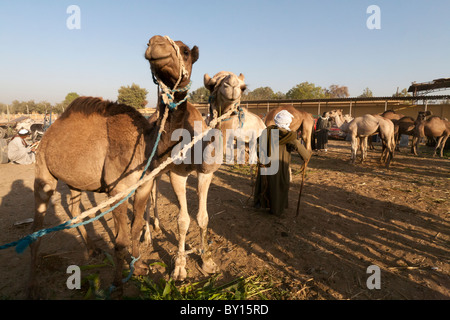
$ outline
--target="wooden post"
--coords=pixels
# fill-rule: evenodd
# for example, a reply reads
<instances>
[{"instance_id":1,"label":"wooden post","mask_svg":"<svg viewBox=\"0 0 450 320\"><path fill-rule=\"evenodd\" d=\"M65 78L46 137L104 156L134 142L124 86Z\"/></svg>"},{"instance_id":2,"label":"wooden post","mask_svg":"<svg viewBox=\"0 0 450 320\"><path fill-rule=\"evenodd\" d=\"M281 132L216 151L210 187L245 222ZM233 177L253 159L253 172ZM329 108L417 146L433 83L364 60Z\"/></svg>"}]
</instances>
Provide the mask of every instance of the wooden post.
<instances>
[{"instance_id":1,"label":"wooden post","mask_svg":"<svg viewBox=\"0 0 450 320\"><path fill-rule=\"evenodd\" d=\"M350 101L349 112L350 116L352 116L352 101Z\"/></svg>"},{"instance_id":2,"label":"wooden post","mask_svg":"<svg viewBox=\"0 0 450 320\"><path fill-rule=\"evenodd\" d=\"M319 100L318 106L318 110L317 111L318 115L322 114L320 112L320 106L321 102Z\"/></svg>"},{"instance_id":3,"label":"wooden post","mask_svg":"<svg viewBox=\"0 0 450 320\"><path fill-rule=\"evenodd\" d=\"M385 103L385 107L384 111L387 111L387 106L388 102L386 99Z\"/></svg>"},{"instance_id":4,"label":"wooden post","mask_svg":"<svg viewBox=\"0 0 450 320\"><path fill-rule=\"evenodd\" d=\"M425 110L423 111L427 111L427 106L428 102L429 101L425 100Z\"/></svg>"}]
</instances>

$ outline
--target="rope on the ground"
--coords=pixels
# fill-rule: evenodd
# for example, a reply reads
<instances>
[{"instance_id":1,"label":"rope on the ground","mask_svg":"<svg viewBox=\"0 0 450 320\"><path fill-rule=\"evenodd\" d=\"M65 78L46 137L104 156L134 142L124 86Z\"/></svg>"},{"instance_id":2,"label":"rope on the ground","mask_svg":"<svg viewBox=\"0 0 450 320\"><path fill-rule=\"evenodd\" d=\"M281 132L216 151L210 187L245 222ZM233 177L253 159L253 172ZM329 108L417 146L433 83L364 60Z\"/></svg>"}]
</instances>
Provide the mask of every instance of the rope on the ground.
<instances>
[{"instance_id":1,"label":"rope on the ground","mask_svg":"<svg viewBox=\"0 0 450 320\"><path fill-rule=\"evenodd\" d=\"M169 157L156 168L150 172L147 176L143 176L139 181L123 191L105 201L97 206L85 211L76 217L57 226L52 228L44 229L35 232L17 241L1 246L0 245L0 250L15 246L18 253L23 252L30 244L46 234L53 232L76 227L90 223L100 218L113 210L129 198L137 188L155 178L162 170L175 161L178 160L182 161L187 153L196 143L202 139L220 122L227 117L228 117L236 110L232 109L220 117L212 120L208 129L196 136L194 138L190 143L185 145L174 157ZM108 210L86 221L81 221L89 216L94 214L98 211L103 209L111 205L116 202L118 202ZM154 146L153 155L156 148Z\"/></svg>"}]
</instances>

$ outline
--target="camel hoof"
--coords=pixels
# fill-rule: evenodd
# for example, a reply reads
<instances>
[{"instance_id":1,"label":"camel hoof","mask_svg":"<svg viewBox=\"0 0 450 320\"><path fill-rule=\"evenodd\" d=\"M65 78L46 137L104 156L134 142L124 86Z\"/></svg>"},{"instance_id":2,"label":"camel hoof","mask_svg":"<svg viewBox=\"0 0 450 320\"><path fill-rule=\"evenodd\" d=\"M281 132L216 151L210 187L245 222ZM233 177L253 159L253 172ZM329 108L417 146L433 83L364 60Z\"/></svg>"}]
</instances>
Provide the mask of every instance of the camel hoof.
<instances>
[{"instance_id":1,"label":"camel hoof","mask_svg":"<svg viewBox=\"0 0 450 320\"><path fill-rule=\"evenodd\" d=\"M210 258L205 261L202 262L202 270L207 273L210 274L218 273L220 270L216 263Z\"/></svg>"},{"instance_id":2,"label":"camel hoof","mask_svg":"<svg viewBox=\"0 0 450 320\"><path fill-rule=\"evenodd\" d=\"M154 223L153 229L155 233L159 233L161 230L160 225L158 220L155 220Z\"/></svg>"},{"instance_id":3,"label":"camel hoof","mask_svg":"<svg viewBox=\"0 0 450 320\"><path fill-rule=\"evenodd\" d=\"M187 276L187 272L185 268L183 267L175 267L174 271L172 273L171 277L176 281L181 281L185 280Z\"/></svg>"},{"instance_id":4,"label":"camel hoof","mask_svg":"<svg viewBox=\"0 0 450 320\"><path fill-rule=\"evenodd\" d=\"M137 276L149 275L149 270L147 266L142 263L140 263L134 266L134 270L133 274Z\"/></svg>"},{"instance_id":5,"label":"camel hoof","mask_svg":"<svg viewBox=\"0 0 450 320\"><path fill-rule=\"evenodd\" d=\"M185 268L186 264L186 260L185 255L184 253L178 255L175 262L175 266L174 270L171 275L173 279L177 281L177 280L181 281L185 280L187 276L187 272Z\"/></svg>"}]
</instances>

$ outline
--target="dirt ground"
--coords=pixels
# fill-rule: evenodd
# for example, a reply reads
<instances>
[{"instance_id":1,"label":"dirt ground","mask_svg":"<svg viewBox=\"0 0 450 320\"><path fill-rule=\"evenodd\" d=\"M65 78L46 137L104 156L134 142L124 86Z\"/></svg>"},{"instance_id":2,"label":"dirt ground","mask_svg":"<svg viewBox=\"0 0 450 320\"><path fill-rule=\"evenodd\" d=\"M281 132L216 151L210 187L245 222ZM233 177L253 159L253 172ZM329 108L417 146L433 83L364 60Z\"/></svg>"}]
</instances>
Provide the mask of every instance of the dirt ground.
<instances>
[{"instance_id":1,"label":"dirt ground","mask_svg":"<svg viewBox=\"0 0 450 320\"><path fill-rule=\"evenodd\" d=\"M290 206L282 217L272 216L261 210L252 209L247 201L252 191L248 167L223 165L215 175L208 196L209 236L214 260L220 267L223 281L241 276L260 275L272 280L274 288L284 293L280 298L299 299L450 299L450 218L449 214L450 160L430 157L427 147L421 146L421 157L411 156L406 148L395 154L395 160L389 171L379 164L380 145L375 151L370 151L367 163L352 165L350 161L350 142L330 140L328 152L315 153L310 162L304 189L300 216L296 218L295 213L301 176L299 157L292 157L294 177L289 196ZM83 299L82 290L70 290L66 288L67 267L72 264L83 266L101 263L105 256L88 257L78 231L71 229L50 234L42 238L38 276L42 299ZM30 233L31 224L13 224L33 216L33 191L34 167L9 164L0 164L0 245L14 241ZM154 235L153 248L146 248L140 258L149 263L163 262L168 268L153 263L152 276L168 278L173 266L173 259L177 244L177 201L165 174L160 185L159 210L163 231ZM19 255L11 248L0 251L0 299L24 299L29 266L29 249ZM88 226L88 231L102 250L113 255L113 223L111 214ZM67 186L58 183L58 192L53 198L53 208L46 218L45 227L51 227L69 219ZM196 178L194 174L188 180L188 204L192 219L187 241L189 248L199 248L199 229L195 218L197 209ZM188 280L193 282L206 278L199 270L199 256L193 252L188 259ZM367 267L377 264L381 271L381 288L369 290L366 284L368 278ZM101 287L106 288L111 284L113 268L82 270L82 278L94 272L101 273ZM83 209L87 209L105 200L105 195L88 193L83 195ZM126 284L126 293L131 296L135 290L132 282Z\"/></svg>"}]
</instances>

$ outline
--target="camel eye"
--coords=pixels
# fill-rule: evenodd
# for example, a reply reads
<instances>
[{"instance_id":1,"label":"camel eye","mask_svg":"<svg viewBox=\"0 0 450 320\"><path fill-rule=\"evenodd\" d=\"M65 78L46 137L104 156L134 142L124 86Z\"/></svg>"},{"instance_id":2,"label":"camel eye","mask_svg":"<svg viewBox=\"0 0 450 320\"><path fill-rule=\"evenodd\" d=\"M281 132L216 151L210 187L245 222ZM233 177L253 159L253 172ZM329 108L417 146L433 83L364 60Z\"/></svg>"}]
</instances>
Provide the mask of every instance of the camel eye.
<instances>
[{"instance_id":1,"label":"camel eye","mask_svg":"<svg viewBox=\"0 0 450 320\"><path fill-rule=\"evenodd\" d=\"M183 51L184 56L187 58L189 55L189 50L186 48L184 48Z\"/></svg>"}]
</instances>

